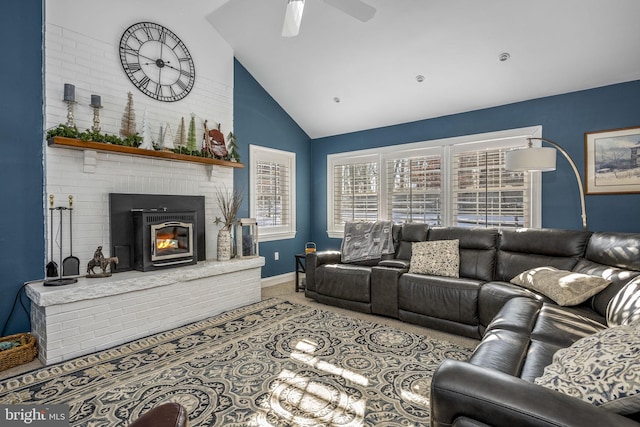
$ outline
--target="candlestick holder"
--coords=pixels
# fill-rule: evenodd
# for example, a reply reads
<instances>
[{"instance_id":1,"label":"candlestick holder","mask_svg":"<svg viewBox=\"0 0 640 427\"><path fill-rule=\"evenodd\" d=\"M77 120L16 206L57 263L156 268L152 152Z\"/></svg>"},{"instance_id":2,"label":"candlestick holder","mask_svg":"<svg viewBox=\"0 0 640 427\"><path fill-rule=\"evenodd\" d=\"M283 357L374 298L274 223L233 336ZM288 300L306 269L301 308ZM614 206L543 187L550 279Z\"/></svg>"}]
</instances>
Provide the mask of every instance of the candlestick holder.
<instances>
[{"instance_id":1,"label":"candlestick holder","mask_svg":"<svg viewBox=\"0 0 640 427\"><path fill-rule=\"evenodd\" d=\"M99 112L101 108L104 108L102 106L98 105L99 106L94 105L90 105L93 109L93 122L92 131L95 132L100 132L100 121Z\"/></svg>"},{"instance_id":2,"label":"candlestick holder","mask_svg":"<svg viewBox=\"0 0 640 427\"><path fill-rule=\"evenodd\" d=\"M63 101L67 103L67 126L72 127L74 126L74 117L73 113L74 105L77 102L70 100L65 100Z\"/></svg>"}]
</instances>

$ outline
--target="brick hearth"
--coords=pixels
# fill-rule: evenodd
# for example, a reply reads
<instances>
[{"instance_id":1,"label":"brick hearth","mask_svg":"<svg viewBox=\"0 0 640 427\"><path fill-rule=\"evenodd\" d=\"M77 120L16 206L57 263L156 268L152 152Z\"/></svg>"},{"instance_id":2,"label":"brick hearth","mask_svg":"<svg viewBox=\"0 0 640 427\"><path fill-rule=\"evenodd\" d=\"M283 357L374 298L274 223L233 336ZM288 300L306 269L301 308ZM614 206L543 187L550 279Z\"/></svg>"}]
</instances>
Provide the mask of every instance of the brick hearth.
<instances>
[{"instance_id":1,"label":"brick hearth","mask_svg":"<svg viewBox=\"0 0 640 427\"><path fill-rule=\"evenodd\" d=\"M205 261L193 266L145 273L134 271L119 273L109 278L94 279L80 278L76 284L57 287L46 287L41 283L33 283L27 286L27 295L32 300L31 313L32 333L38 338L38 358L46 365L84 355L215 315L224 311L259 301L261 296L261 268L264 264L264 257L233 259L227 262Z\"/></svg>"}]
</instances>

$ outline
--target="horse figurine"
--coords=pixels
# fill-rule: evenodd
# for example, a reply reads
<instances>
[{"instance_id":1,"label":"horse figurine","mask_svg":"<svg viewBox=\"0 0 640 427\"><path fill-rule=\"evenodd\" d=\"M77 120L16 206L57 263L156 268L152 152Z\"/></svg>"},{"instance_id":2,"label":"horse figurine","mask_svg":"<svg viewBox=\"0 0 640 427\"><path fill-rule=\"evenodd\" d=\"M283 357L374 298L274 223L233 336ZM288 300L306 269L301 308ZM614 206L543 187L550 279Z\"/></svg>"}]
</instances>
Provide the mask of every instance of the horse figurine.
<instances>
[{"instance_id":1,"label":"horse figurine","mask_svg":"<svg viewBox=\"0 0 640 427\"><path fill-rule=\"evenodd\" d=\"M118 264L119 262L118 257L106 257L102 258L98 261L91 259L88 264L87 269L87 274L96 275L94 268L99 266L102 271L102 275L107 275L106 270L109 266L111 262Z\"/></svg>"}]
</instances>

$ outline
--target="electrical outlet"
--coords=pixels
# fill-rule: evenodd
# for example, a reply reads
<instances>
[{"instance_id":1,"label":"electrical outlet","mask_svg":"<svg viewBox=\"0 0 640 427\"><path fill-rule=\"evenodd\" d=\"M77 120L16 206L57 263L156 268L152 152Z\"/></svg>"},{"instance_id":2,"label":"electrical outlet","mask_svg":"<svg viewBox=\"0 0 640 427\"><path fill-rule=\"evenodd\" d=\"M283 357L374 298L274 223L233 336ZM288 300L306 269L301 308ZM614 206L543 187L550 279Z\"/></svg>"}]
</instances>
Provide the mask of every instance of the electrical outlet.
<instances>
[{"instance_id":1,"label":"electrical outlet","mask_svg":"<svg viewBox=\"0 0 640 427\"><path fill-rule=\"evenodd\" d=\"M278 261L279 259L279 252L275 252L274 255L274 260Z\"/></svg>"}]
</instances>

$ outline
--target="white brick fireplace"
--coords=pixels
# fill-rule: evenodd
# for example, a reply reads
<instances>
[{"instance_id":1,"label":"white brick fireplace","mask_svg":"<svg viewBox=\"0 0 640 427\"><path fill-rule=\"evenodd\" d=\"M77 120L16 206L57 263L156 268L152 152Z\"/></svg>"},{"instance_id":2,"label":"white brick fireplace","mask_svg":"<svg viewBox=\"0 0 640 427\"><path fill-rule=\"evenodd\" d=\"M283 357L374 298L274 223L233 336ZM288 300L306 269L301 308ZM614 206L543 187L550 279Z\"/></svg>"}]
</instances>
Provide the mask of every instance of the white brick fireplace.
<instances>
[{"instance_id":1,"label":"white brick fireplace","mask_svg":"<svg viewBox=\"0 0 640 427\"><path fill-rule=\"evenodd\" d=\"M206 260L192 266L145 273L133 271L118 273L107 279L80 278L77 284L46 288L39 284L29 284L28 294L32 301L32 328L40 340L40 358L46 363L53 363L176 326L260 299L260 271L265 259L235 260L224 263L215 262L218 227L213 222L220 214L216 201L217 188L234 188L233 168L94 150L81 150L47 145L44 152L45 182L43 205L46 221L46 248L43 265L70 255L69 211L63 211L62 227L57 209L50 221L49 196L54 195L54 206L68 207L69 195L73 195L73 255L79 258L82 275L97 246L102 246L104 255L110 257L109 193L205 196ZM206 13L177 17L173 1L158 0L150 10L148 4L118 0L110 2L60 0L45 0L45 121L47 130L67 122L67 105L62 101L65 82L75 85L74 123L81 132L92 127L93 113L90 104L91 95L101 95L100 125L102 133L119 135L128 92L132 92L138 132L142 132L142 121L145 116L149 134L157 143L161 127L174 136L183 117L187 126L192 115L195 119L197 146L201 142L205 119L211 128L220 123L224 135L233 130L233 51L205 19ZM184 41L194 59L196 74L195 86L187 97L177 102L162 102L149 98L133 86L122 69L118 54L118 44L123 31L134 23L143 21L157 22L170 28ZM207 8L208 3L203 1L190 7Z\"/></svg>"},{"instance_id":2,"label":"white brick fireplace","mask_svg":"<svg viewBox=\"0 0 640 427\"><path fill-rule=\"evenodd\" d=\"M93 112L89 105L92 94L100 95L103 107L100 111L101 132L119 136L128 91L133 94L138 133L142 131L142 121L145 111L151 136L157 142L161 126L170 128L174 136L183 117L187 127L192 113L195 117L197 146L202 140L204 120L221 124L224 135L233 130L233 51L213 29L203 16L192 19L176 18L174 8L162 6L162 0L152 12L146 5L119 0L113 2L47 1L45 35L45 102L46 128L50 129L67 122L67 106L63 101L64 83L70 83L76 86L75 123L80 132L92 127ZM207 258L216 258L216 227L212 222L219 214L215 199L216 189L222 186L233 188L233 168L91 151L81 151L47 146L45 150L46 187L44 204L48 204L48 195L54 195L55 206L68 206L68 195L74 196L73 255L79 257L84 268L98 245L109 248L108 193L132 193L204 196L207 223L206 246ZM196 72L195 86L188 96L178 102L162 102L149 98L131 84L121 66L118 51L119 39L126 28L138 21L153 21L164 24L181 37L193 56ZM63 241L60 242L58 217L55 211L53 225L54 238L53 254L48 254L46 259L60 260L59 244L63 246L63 258L69 254L69 227L67 214L63 223ZM49 210L44 210L49 223ZM50 234L47 226L47 242ZM129 12L122 14L123 7Z\"/></svg>"}]
</instances>

